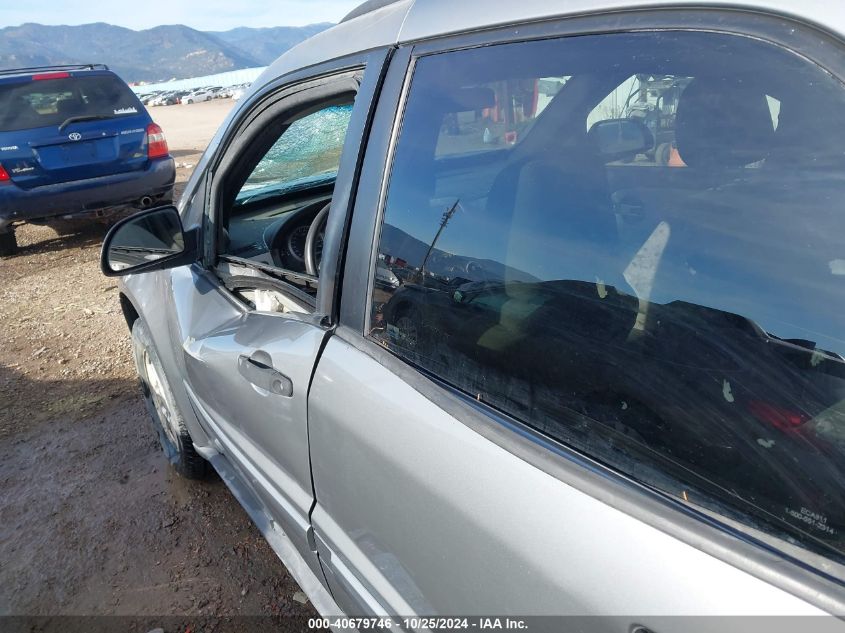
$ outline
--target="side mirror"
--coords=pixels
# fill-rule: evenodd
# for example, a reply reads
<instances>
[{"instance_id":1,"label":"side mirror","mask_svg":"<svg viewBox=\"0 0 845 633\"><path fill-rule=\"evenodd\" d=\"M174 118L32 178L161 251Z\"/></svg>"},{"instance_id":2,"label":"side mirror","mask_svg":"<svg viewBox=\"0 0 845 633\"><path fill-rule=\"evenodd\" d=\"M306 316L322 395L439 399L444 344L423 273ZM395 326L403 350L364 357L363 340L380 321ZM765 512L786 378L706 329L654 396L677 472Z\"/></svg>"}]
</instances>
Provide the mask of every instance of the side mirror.
<instances>
[{"instance_id":1,"label":"side mirror","mask_svg":"<svg viewBox=\"0 0 845 633\"><path fill-rule=\"evenodd\" d=\"M632 158L637 154L644 153L652 149L654 145L654 138L651 131L640 121L633 119L609 119L597 122L589 129L588 136L595 144L601 156L608 160L616 160L624 158Z\"/></svg>"},{"instance_id":2,"label":"side mirror","mask_svg":"<svg viewBox=\"0 0 845 633\"><path fill-rule=\"evenodd\" d=\"M198 242L195 230L187 233L183 230L178 210L174 207L168 206L154 209L135 214L114 225L107 234L102 247L101 256L101 270L105 276L118 276L164 269L189 264L196 260Z\"/></svg>"}]
</instances>

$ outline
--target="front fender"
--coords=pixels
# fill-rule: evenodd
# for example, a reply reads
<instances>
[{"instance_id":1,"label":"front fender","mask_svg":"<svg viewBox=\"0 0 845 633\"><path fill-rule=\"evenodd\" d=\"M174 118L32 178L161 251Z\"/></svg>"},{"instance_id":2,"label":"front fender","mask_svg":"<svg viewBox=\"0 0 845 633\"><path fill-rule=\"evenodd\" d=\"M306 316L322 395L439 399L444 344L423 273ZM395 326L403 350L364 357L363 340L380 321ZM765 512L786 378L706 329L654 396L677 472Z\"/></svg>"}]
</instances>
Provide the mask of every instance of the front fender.
<instances>
[{"instance_id":1,"label":"front fender","mask_svg":"<svg viewBox=\"0 0 845 633\"><path fill-rule=\"evenodd\" d=\"M180 299L173 294L172 274L190 274L189 266L180 268L129 275L120 278L118 285L120 293L130 304L139 317L146 322L166 375L167 379L195 446L198 451L214 450L208 433L201 423L192 406L184 385L185 371L184 359L181 353L181 345L182 337L175 314L175 302Z\"/></svg>"}]
</instances>

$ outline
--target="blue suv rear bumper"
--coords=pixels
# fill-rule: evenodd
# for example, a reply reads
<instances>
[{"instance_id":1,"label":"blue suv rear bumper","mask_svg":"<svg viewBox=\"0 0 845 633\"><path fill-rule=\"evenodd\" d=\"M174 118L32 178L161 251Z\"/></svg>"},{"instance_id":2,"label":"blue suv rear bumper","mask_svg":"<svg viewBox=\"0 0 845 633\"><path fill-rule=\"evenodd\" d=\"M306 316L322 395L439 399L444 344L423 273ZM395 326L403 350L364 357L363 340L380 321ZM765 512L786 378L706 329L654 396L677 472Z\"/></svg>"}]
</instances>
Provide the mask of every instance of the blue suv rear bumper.
<instances>
[{"instance_id":1,"label":"blue suv rear bumper","mask_svg":"<svg viewBox=\"0 0 845 633\"><path fill-rule=\"evenodd\" d=\"M147 195L154 201L169 202L172 198L172 191L175 180L175 165L172 157L150 160L147 169L82 180L72 181L28 189L23 189L10 182L0 183L0 231L13 222L22 221L44 220L57 217L67 217L106 216L132 206L140 208L140 200Z\"/></svg>"}]
</instances>

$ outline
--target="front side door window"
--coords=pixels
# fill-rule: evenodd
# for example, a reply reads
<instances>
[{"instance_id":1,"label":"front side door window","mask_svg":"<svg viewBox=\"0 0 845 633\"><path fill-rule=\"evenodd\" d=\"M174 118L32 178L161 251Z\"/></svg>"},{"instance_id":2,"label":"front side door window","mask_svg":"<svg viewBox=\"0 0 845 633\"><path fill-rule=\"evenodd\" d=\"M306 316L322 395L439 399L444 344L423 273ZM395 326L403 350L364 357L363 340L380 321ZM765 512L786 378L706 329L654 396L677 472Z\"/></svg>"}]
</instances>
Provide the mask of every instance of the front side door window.
<instances>
[{"instance_id":1,"label":"front side door window","mask_svg":"<svg viewBox=\"0 0 845 633\"><path fill-rule=\"evenodd\" d=\"M229 163L219 189L219 232L217 253L223 263L217 269L225 281L238 273L239 267L247 267L266 280L282 283L288 297L267 290L265 286L252 288L240 281L231 288L238 296L256 309L282 312L308 310L316 296L326 221L352 111L354 95L349 94L313 104L298 114L282 113L274 120L260 122L262 132Z\"/></svg>"}]
</instances>

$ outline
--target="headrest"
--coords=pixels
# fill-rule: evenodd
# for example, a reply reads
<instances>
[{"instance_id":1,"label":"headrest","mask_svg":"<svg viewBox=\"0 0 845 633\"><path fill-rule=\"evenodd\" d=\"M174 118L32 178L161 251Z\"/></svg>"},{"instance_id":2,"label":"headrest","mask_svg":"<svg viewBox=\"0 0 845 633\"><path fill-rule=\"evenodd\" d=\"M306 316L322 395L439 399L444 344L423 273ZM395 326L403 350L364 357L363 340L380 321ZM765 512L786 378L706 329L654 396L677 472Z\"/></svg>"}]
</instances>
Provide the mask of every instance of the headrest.
<instances>
[{"instance_id":1,"label":"headrest","mask_svg":"<svg viewBox=\"0 0 845 633\"><path fill-rule=\"evenodd\" d=\"M762 160L769 152L774 142L774 127L765 94L748 86L741 81L730 79L704 79L699 78L690 82L680 97L677 110L675 135L678 152L685 163L690 166L717 167L739 167Z\"/></svg>"},{"instance_id":2,"label":"headrest","mask_svg":"<svg viewBox=\"0 0 845 633\"><path fill-rule=\"evenodd\" d=\"M65 116L70 116L76 113L77 109L77 105L75 101L71 99L63 99L58 101L56 109L58 114Z\"/></svg>"},{"instance_id":3,"label":"headrest","mask_svg":"<svg viewBox=\"0 0 845 633\"><path fill-rule=\"evenodd\" d=\"M24 117L33 113L37 114L37 111L26 97L19 95L15 100L12 110L19 111Z\"/></svg>"},{"instance_id":4,"label":"headrest","mask_svg":"<svg viewBox=\"0 0 845 633\"><path fill-rule=\"evenodd\" d=\"M450 91L451 100L454 101L453 112L476 110L494 107L496 103L495 93L492 89L484 87L467 87Z\"/></svg>"}]
</instances>

